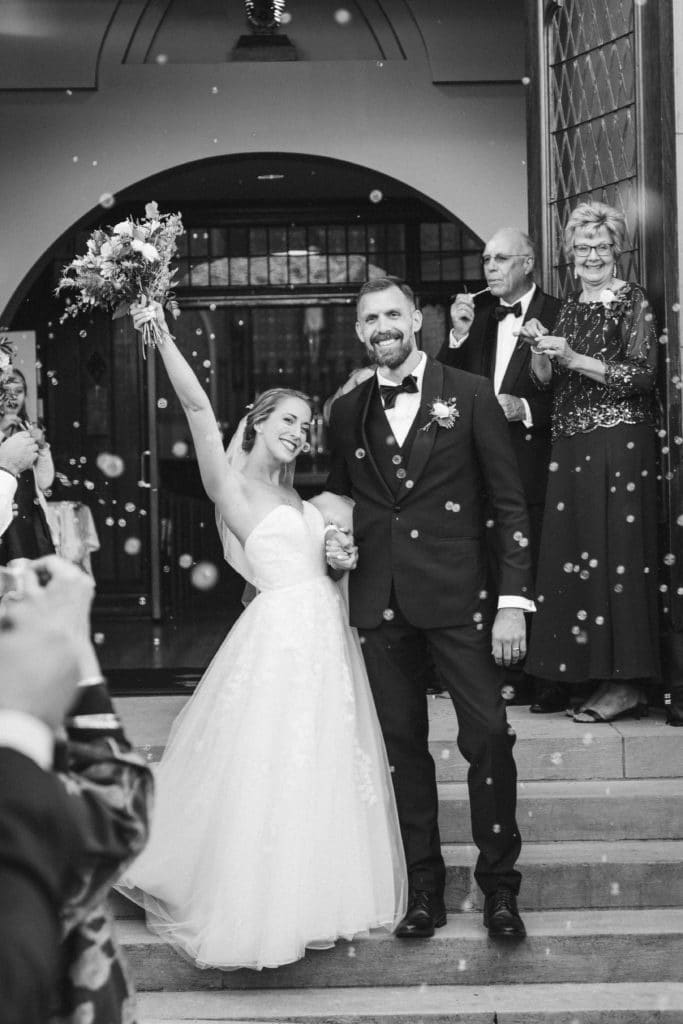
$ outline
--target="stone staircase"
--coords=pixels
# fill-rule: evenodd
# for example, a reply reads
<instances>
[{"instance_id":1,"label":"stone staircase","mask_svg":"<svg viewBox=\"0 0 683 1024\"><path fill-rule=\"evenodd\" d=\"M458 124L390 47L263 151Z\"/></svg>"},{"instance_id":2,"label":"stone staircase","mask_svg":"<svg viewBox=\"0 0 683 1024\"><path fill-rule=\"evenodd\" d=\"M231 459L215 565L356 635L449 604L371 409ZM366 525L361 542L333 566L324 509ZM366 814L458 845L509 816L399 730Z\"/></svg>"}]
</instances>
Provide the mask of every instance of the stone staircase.
<instances>
[{"instance_id":1,"label":"stone staircase","mask_svg":"<svg viewBox=\"0 0 683 1024\"><path fill-rule=\"evenodd\" d=\"M526 708L509 708L509 717L518 735L515 751L519 774L518 821L525 843L520 864L525 878L519 900L528 930L528 941L508 948L490 942L481 923L480 896L471 876L476 849L461 840L471 837L464 764L455 744L456 722L448 699L430 698L431 744L440 784L442 838L447 866L448 923L432 940L404 942L385 935L337 945L333 951L311 952L299 963L263 972L198 970L148 933L136 907L117 896L118 929L138 984L141 1024L202 1024L221 1021L278 1024L533 1024L649 1024L656 1021L683 1024L683 733L664 725L663 715L602 725L578 725L562 715L531 716ZM151 761L158 759L171 723L186 697L122 698L117 701L129 735Z\"/></svg>"}]
</instances>

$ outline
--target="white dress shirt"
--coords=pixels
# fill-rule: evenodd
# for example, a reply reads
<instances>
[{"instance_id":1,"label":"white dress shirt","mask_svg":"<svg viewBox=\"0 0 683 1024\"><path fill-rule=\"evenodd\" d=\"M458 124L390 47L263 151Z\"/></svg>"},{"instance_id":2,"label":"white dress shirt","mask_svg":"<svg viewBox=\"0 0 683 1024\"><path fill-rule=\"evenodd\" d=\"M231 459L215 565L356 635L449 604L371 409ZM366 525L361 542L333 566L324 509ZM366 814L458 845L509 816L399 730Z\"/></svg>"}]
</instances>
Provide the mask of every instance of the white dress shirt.
<instances>
[{"instance_id":1,"label":"white dress shirt","mask_svg":"<svg viewBox=\"0 0 683 1024\"><path fill-rule=\"evenodd\" d=\"M521 327L536 289L535 283L528 291L517 300L522 308L520 316L508 315L498 322L497 333L496 355L493 380L494 392L498 395L511 358L518 341L517 333ZM533 422L530 407L526 399L520 398L525 410L525 416L522 422L528 428L532 428ZM449 337L449 348L454 349L460 348L470 334L456 340L452 328ZM515 305L499 298L498 303L502 306Z\"/></svg>"},{"instance_id":2,"label":"white dress shirt","mask_svg":"<svg viewBox=\"0 0 683 1024\"><path fill-rule=\"evenodd\" d=\"M39 767L48 771L52 766L54 746L54 737L50 728L41 720L27 713L16 710L2 709L0 713L0 747L11 748L33 760Z\"/></svg>"},{"instance_id":3,"label":"white dress shirt","mask_svg":"<svg viewBox=\"0 0 683 1024\"><path fill-rule=\"evenodd\" d=\"M410 373L416 380L418 387L416 392L400 392L397 396L393 407L384 411L397 443L402 446L405 441L420 406L424 373L428 362L423 351L420 355L420 360ZM520 596L500 595L498 601L498 608L512 607L519 608L530 612L535 610L534 602ZM377 375L377 384L394 385L398 383L384 375L378 366Z\"/></svg>"},{"instance_id":4,"label":"white dress shirt","mask_svg":"<svg viewBox=\"0 0 683 1024\"><path fill-rule=\"evenodd\" d=\"M407 376L413 376L417 382L418 390L414 392L400 392L393 407L384 410L393 434L399 446L403 446L420 406L422 385L426 364L426 356L422 351L418 364ZM396 385L396 381L389 378L382 373L381 368L377 368L377 384L392 386Z\"/></svg>"}]
</instances>

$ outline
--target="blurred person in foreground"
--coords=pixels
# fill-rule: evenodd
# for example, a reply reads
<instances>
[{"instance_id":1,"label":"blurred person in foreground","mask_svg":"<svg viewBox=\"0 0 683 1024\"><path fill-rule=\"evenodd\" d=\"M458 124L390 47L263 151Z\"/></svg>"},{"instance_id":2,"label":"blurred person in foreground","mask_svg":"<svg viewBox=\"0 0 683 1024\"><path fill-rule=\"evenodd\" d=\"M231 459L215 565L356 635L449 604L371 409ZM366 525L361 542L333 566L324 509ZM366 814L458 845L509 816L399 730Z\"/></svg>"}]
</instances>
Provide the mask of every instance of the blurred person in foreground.
<instances>
[{"instance_id":1,"label":"blurred person in foreground","mask_svg":"<svg viewBox=\"0 0 683 1024\"><path fill-rule=\"evenodd\" d=\"M35 1018L57 1024L135 1024L134 991L114 935L106 898L113 881L146 841L152 776L141 758L133 754L115 715L89 634L89 614L93 593L92 578L57 556L49 556L15 569L16 587L3 597L0 642L25 645L28 672L12 672L14 691L7 675L7 662L3 658L3 686L11 695L4 700L6 728L0 735L5 742L9 726L12 745L35 759L37 772L24 757L20 767L34 776L34 784L21 791L21 795L52 794L53 804L28 806L36 828L50 830L51 810L58 807L67 853L60 864L58 834L54 859L51 840L46 864L41 864L43 850L35 850L34 870L50 872L41 914L50 918L44 934L53 946L55 913L59 946L57 969L52 955L45 955L51 984L41 990L40 1000L50 1006L46 1016ZM32 707L16 703L16 689L43 672L63 673L74 662L72 701L64 700L48 720ZM43 646L37 639L45 628L52 639ZM71 661L60 656L60 645L68 644ZM10 772L3 780L3 786L13 784ZM16 1016L24 1024L31 1018Z\"/></svg>"},{"instance_id":2,"label":"blurred person in foreground","mask_svg":"<svg viewBox=\"0 0 683 1024\"><path fill-rule=\"evenodd\" d=\"M657 527L654 389L656 377L657 335L651 305L641 286L620 279L617 265L625 242L626 220L619 211L601 202L586 202L575 207L565 228L565 247L580 288L564 302L552 334L533 320L522 328L522 334L532 345L532 371L540 385L553 390L552 451L537 581L537 609L526 670L555 682L571 701L574 720L583 723L609 722L623 716L647 713L648 688L660 678L657 591Z\"/></svg>"}]
</instances>

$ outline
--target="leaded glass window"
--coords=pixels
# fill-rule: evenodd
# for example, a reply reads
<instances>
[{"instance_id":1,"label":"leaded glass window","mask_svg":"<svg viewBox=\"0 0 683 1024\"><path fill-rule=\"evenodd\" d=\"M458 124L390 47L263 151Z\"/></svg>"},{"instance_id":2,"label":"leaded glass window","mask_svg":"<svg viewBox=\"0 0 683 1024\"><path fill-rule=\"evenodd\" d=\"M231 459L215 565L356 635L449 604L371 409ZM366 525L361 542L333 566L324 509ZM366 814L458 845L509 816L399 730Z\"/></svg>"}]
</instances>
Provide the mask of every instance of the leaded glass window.
<instances>
[{"instance_id":1,"label":"leaded glass window","mask_svg":"<svg viewBox=\"0 0 683 1024\"><path fill-rule=\"evenodd\" d=\"M567 264L562 242L564 228L571 211L579 202L594 199L605 202L622 211L626 215L628 233L620 264L620 275L629 280L638 280L640 267L637 120L636 97L636 45L634 0L566 0L556 10L547 27L549 148L548 167L550 181L549 208L550 261L561 295L571 290L571 269Z\"/></svg>"}]
</instances>

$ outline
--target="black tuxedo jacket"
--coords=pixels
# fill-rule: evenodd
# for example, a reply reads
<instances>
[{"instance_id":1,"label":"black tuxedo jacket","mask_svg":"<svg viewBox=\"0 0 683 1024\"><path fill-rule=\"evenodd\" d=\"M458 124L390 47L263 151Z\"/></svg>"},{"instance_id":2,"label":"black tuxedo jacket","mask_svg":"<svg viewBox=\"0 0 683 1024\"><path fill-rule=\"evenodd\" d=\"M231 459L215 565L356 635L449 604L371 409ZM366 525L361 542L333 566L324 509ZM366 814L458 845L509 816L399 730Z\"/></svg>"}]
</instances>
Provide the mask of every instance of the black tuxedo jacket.
<instances>
[{"instance_id":1,"label":"black tuxedo jacket","mask_svg":"<svg viewBox=\"0 0 683 1024\"><path fill-rule=\"evenodd\" d=\"M552 392L537 390L530 377L531 352L528 344L518 339L500 387L500 392L526 399L530 407L533 423L529 429L520 421L508 422L510 437L515 453L526 498L529 504L540 504L544 503L550 452L550 424ZM492 315L498 300L489 296L482 302L477 300L475 316L468 337L460 348L450 349L446 340L436 357L446 365L456 367L494 380L498 320ZM536 288L524 320L536 318L550 330L554 325L561 305L560 301Z\"/></svg>"},{"instance_id":2,"label":"black tuxedo jacket","mask_svg":"<svg viewBox=\"0 0 683 1024\"><path fill-rule=\"evenodd\" d=\"M500 553L498 593L531 597L531 574L528 548L518 542L529 530L523 491L504 416L488 380L427 360L415 437L405 466L406 478L389 483L378 466L379 455L370 448L366 426L368 412L377 384L374 376L333 403L330 426L332 461L328 489L354 498L354 536L359 549L359 565L349 576L350 615L352 624L361 628L376 628L390 604L392 582L399 607L410 622L419 628L471 625L485 598L487 561L484 542L486 498L491 502ZM429 424L432 401L455 398L459 414L452 429Z\"/></svg>"},{"instance_id":3,"label":"black tuxedo jacket","mask_svg":"<svg viewBox=\"0 0 683 1024\"><path fill-rule=\"evenodd\" d=\"M61 968L59 913L70 864L81 848L80 834L63 783L53 774L43 771L28 758L9 748L0 748L0 950L0 1019L6 1024L44 1024Z\"/></svg>"}]
</instances>

